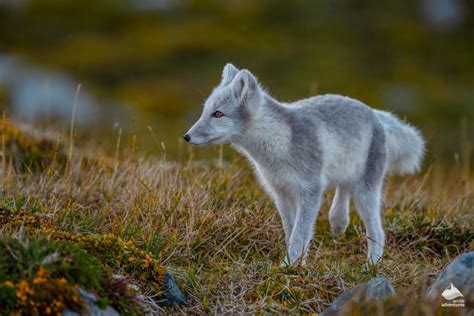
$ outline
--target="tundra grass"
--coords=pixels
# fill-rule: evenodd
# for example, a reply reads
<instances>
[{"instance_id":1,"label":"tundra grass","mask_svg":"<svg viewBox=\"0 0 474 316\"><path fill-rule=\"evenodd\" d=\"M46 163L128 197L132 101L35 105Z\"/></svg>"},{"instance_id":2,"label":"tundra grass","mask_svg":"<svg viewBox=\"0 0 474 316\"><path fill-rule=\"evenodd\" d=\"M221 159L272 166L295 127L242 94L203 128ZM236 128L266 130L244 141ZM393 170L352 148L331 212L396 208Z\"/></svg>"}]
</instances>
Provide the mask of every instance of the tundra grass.
<instances>
[{"instance_id":1,"label":"tundra grass","mask_svg":"<svg viewBox=\"0 0 474 316\"><path fill-rule=\"evenodd\" d=\"M110 234L132 242L153 255L173 273L180 287L187 297L187 305L182 307L156 307L155 312L180 313L319 313L342 292L377 275L389 278L397 291L414 304L421 299L425 290L443 266L459 254L474 249L474 206L472 192L474 181L467 162L457 160L448 166L434 163L416 177L392 178L386 182L383 215L387 241L383 260L376 268L366 269L366 244L363 225L351 207L351 223L344 235L335 235L330 232L327 216L332 194L328 192L322 205L306 267L279 267L285 255L283 231L277 211L271 201L255 182L252 171L241 158L225 163L199 162L191 159L182 163L141 158L136 154L134 159L112 159L97 153L93 158L98 163L84 163L91 155L76 148L65 168L55 165L37 170L18 168L7 162L3 173L0 207L34 214L46 218L66 232L81 234Z\"/></svg>"}]
</instances>

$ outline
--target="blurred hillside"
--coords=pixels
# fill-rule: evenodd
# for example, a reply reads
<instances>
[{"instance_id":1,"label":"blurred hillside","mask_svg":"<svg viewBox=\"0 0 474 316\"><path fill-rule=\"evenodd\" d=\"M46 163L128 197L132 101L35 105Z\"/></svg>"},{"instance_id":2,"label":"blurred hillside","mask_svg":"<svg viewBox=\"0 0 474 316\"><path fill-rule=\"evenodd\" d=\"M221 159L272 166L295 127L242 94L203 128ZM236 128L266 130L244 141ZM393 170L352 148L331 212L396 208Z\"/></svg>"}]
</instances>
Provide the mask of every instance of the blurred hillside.
<instances>
[{"instance_id":1,"label":"blurred hillside","mask_svg":"<svg viewBox=\"0 0 474 316\"><path fill-rule=\"evenodd\" d=\"M34 77L28 72L18 75L18 66L2 69L0 55L0 105L15 113L33 112L25 103L37 102L41 112L45 104L58 102L66 114L71 112L74 101L74 87L58 93L65 98L48 97L60 82L83 83L82 97L91 104L78 106L102 109L102 118L96 121L86 117L80 122L95 122L93 128L111 131L116 121L125 129L125 138L137 133L142 150L156 150L156 142L164 141L171 156L177 151L177 140L200 113L202 102L219 79L222 67L227 62L252 70L276 98L287 101L324 93L338 93L359 99L371 106L394 111L420 127L428 138L433 151L447 153L459 150L459 128L464 125L464 138L473 139L474 105L474 6L466 0L422 0L406 2L391 0L381 2L348 0L332 1L267 1L115 0L86 1L26 0L21 1L3 0L0 4L0 53L20 59L23 71L28 64L38 73L37 67L67 74L67 80L60 76L43 90L38 85L47 75ZM35 93L47 96L35 98L31 88L20 89L26 78L36 78ZM148 126L154 130L155 138L151 137ZM84 111L84 115L95 115L93 111Z\"/></svg>"}]
</instances>

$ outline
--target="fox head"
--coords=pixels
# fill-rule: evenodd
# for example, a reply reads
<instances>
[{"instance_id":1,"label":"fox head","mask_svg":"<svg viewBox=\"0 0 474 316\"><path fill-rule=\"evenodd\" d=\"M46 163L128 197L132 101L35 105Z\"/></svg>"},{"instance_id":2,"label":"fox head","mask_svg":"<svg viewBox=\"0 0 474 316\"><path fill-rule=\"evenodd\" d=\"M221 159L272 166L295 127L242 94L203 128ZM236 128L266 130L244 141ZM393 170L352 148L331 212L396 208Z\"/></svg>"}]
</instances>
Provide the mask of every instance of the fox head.
<instances>
[{"instance_id":1,"label":"fox head","mask_svg":"<svg viewBox=\"0 0 474 316\"><path fill-rule=\"evenodd\" d=\"M256 117L263 102L263 92L256 79L249 70L239 70L231 64L227 64L223 70L221 82L213 91L204 104L203 112L198 120L183 137L188 142L194 145L212 145L236 142L244 135L247 128L251 121Z\"/></svg>"}]
</instances>

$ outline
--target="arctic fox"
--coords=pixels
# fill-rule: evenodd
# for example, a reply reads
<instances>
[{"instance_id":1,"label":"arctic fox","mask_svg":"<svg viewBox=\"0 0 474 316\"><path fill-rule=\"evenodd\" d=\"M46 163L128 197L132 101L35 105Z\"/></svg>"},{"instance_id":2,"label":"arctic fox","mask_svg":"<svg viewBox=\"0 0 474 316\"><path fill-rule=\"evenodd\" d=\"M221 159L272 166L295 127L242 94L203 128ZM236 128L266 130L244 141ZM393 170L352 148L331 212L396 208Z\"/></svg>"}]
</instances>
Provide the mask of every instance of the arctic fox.
<instances>
[{"instance_id":1,"label":"arctic fox","mask_svg":"<svg viewBox=\"0 0 474 316\"><path fill-rule=\"evenodd\" d=\"M313 236L313 229L324 191L328 188L336 188L329 215L332 233L344 233L349 223L349 203L352 196L359 215L364 222L368 244L368 262L375 265L383 255L385 238L380 211L383 181L386 173L408 174L419 170L424 151L424 140L417 129L387 112L375 110L354 99L337 95L322 95L290 103L281 103L274 99L261 87L253 74L247 70L240 70L228 63L223 70L221 81L206 101L200 118L182 138L194 145L210 145L229 143L251 161L264 188L273 199L281 216L288 253L285 261L290 265L300 260L304 263L310 242Z\"/></svg>"}]
</instances>

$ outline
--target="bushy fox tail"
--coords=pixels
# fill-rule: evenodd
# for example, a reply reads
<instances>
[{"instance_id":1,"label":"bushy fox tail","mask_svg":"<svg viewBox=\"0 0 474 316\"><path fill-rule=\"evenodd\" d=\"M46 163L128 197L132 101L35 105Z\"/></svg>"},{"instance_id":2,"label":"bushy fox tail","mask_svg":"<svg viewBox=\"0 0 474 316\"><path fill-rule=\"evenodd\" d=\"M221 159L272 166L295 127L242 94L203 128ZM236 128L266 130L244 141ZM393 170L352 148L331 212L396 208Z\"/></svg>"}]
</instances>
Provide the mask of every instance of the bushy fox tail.
<instances>
[{"instance_id":1,"label":"bushy fox tail","mask_svg":"<svg viewBox=\"0 0 474 316\"><path fill-rule=\"evenodd\" d=\"M388 172L391 174L412 174L420 169L425 150L425 142L419 130L407 123L403 122L393 114L386 112L377 110L376 113L385 130L388 153Z\"/></svg>"}]
</instances>

